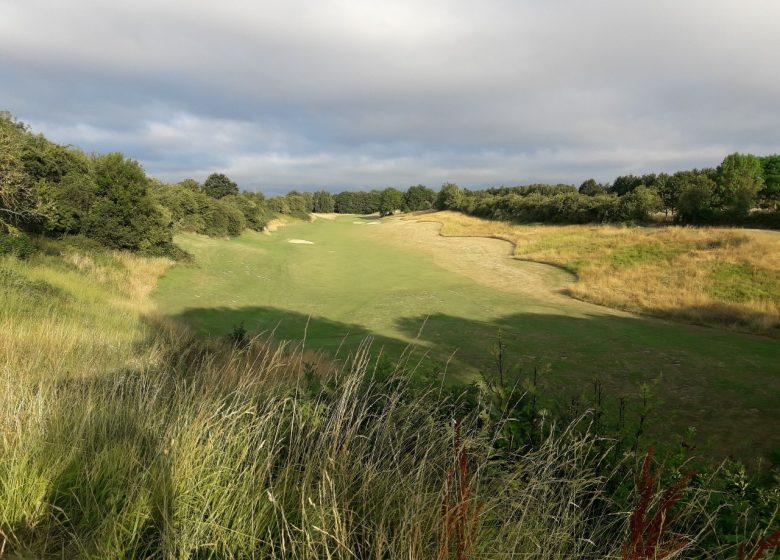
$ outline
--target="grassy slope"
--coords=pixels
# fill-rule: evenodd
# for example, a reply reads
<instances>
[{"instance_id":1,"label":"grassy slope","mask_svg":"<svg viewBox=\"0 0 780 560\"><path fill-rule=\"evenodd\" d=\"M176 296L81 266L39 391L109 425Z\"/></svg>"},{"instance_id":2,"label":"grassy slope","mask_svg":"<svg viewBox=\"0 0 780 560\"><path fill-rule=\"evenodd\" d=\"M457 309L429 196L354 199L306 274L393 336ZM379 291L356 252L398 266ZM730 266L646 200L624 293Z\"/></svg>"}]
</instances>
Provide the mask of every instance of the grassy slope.
<instances>
[{"instance_id":1,"label":"grassy slope","mask_svg":"<svg viewBox=\"0 0 780 560\"><path fill-rule=\"evenodd\" d=\"M302 386L305 355L269 347L257 342L240 350L215 343L209 350L169 322L157 323L148 293L170 262L119 253L79 249L47 241L48 252L23 263L12 258L0 258L0 336L0 556L12 558L118 559L123 558L430 558L445 530L441 513L442 489L453 460L451 424L435 399L406 399L403 386L369 388L365 382L367 361L342 372L336 385L317 397L289 388ZM487 558L526 555L542 548L549 557L603 557L618 551L623 533L622 517L610 521L593 502L605 483L584 462L591 440L557 441L551 438L506 469L495 469L490 435L465 422L463 445L468 449L474 497L485 507L473 534L474 554Z\"/></svg>"},{"instance_id":2,"label":"grassy slope","mask_svg":"<svg viewBox=\"0 0 780 560\"><path fill-rule=\"evenodd\" d=\"M352 218L288 226L271 236L251 234L230 241L183 235L177 240L198 259L197 267L178 267L163 278L155 295L163 313L181 317L203 333L224 334L242 320L249 329L276 329L280 339L300 339L307 327L307 345L336 351L343 343L347 350L369 333L395 352L416 338L427 316L419 341L440 362L457 351L449 371L452 376L469 380L480 369L491 368L490 349L501 327L512 359L526 367L551 363L546 382L553 392L571 397L588 390L595 375L603 379L611 396L637 395L639 383L662 379L656 389L663 405L664 426L681 432L690 425L698 426L701 444L719 453L753 454L754 447L766 451L780 446L780 413L775 405L780 383L780 346L772 339L617 315L596 307L583 314L581 307L567 308L482 287L470 279L435 266L423 252L372 241L363 228L380 228L384 225L355 225ZM291 238L311 240L313 245L289 244Z\"/></svg>"},{"instance_id":3,"label":"grassy slope","mask_svg":"<svg viewBox=\"0 0 780 560\"><path fill-rule=\"evenodd\" d=\"M608 225L568 226L532 226L480 219L453 212L440 212L421 218L443 223L442 234L456 236L489 236L507 240L515 244L515 255L521 259L554 264L568 269L578 274L578 282L569 290L573 296L602 305L697 323L780 336L780 232L741 229L680 227L632 228Z\"/></svg>"},{"instance_id":4,"label":"grassy slope","mask_svg":"<svg viewBox=\"0 0 780 560\"><path fill-rule=\"evenodd\" d=\"M62 243L41 241L46 249L27 263L11 257L0 257L0 373L26 379L51 379L61 377L88 377L131 366L141 366L147 358L142 345L153 333L146 317L153 311L153 304L148 298L158 279L172 263L165 259L154 259L139 257L132 254L88 251Z\"/></svg>"}]
</instances>

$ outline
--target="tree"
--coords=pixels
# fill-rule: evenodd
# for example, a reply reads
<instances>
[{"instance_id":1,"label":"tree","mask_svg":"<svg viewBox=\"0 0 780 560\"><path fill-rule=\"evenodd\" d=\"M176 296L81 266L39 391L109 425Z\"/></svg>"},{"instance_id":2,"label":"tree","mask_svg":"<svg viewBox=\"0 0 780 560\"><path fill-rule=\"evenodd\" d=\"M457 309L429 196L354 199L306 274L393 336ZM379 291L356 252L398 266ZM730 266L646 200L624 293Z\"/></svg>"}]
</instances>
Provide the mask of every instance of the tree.
<instances>
[{"instance_id":1,"label":"tree","mask_svg":"<svg viewBox=\"0 0 780 560\"><path fill-rule=\"evenodd\" d=\"M630 192L639 186L644 184L642 178L632 175L625 176L620 176L615 179L609 191L618 195L618 196L622 196Z\"/></svg>"},{"instance_id":2,"label":"tree","mask_svg":"<svg viewBox=\"0 0 780 560\"><path fill-rule=\"evenodd\" d=\"M403 194L397 189L392 187L388 187L381 192L379 203L379 212L381 216L391 215L397 210L401 208L403 204Z\"/></svg>"},{"instance_id":3,"label":"tree","mask_svg":"<svg viewBox=\"0 0 780 560\"><path fill-rule=\"evenodd\" d=\"M97 186L91 174L82 174L75 172L68 172L59 183L42 180L35 184L40 203L45 209L44 231L56 235L81 233L83 222L96 198L97 194Z\"/></svg>"},{"instance_id":4,"label":"tree","mask_svg":"<svg viewBox=\"0 0 780 560\"><path fill-rule=\"evenodd\" d=\"M607 189L592 178L585 181L580 185L579 189L579 193L588 196L594 196L604 194L606 195Z\"/></svg>"},{"instance_id":5,"label":"tree","mask_svg":"<svg viewBox=\"0 0 780 560\"><path fill-rule=\"evenodd\" d=\"M669 211L673 211L676 206L679 195L679 185L667 173L662 173L657 176L655 187L655 189L661 201L662 208L668 218Z\"/></svg>"},{"instance_id":6,"label":"tree","mask_svg":"<svg viewBox=\"0 0 780 560\"><path fill-rule=\"evenodd\" d=\"M212 173L206 180L203 185L203 192L214 199L219 199L232 194L239 194L239 190L237 184L231 180L226 175L219 173Z\"/></svg>"},{"instance_id":7,"label":"tree","mask_svg":"<svg viewBox=\"0 0 780 560\"><path fill-rule=\"evenodd\" d=\"M722 203L724 208L736 215L741 216L747 215L755 203L757 195L763 186L763 170L757 157L747 154L734 153L725 157L719 169L719 181L722 191Z\"/></svg>"},{"instance_id":8,"label":"tree","mask_svg":"<svg viewBox=\"0 0 780 560\"><path fill-rule=\"evenodd\" d=\"M289 210L290 215L301 217L307 217L310 211L311 205L304 194L297 191L290 191L285 197Z\"/></svg>"},{"instance_id":9,"label":"tree","mask_svg":"<svg viewBox=\"0 0 780 560\"><path fill-rule=\"evenodd\" d=\"M191 178L187 178L178 183L178 186L193 192L202 192L202 186L195 180Z\"/></svg>"},{"instance_id":10,"label":"tree","mask_svg":"<svg viewBox=\"0 0 780 560\"><path fill-rule=\"evenodd\" d=\"M636 221L647 221L651 215L662 208L662 202L656 191L643 185L640 185L625 195L619 198L621 209L624 219Z\"/></svg>"},{"instance_id":11,"label":"tree","mask_svg":"<svg viewBox=\"0 0 780 560\"><path fill-rule=\"evenodd\" d=\"M759 158L762 168L762 172L764 183L764 187L759 193L759 197L764 204L777 210L780 200L780 155L772 155Z\"/></svg>"},{"instance_id":12,"label":"tree","mask_svg":"<svg viewBox=\"0 0 780 560\"><path fill-rule=\"evenodd\" d=\"M406 209L410 211L417 211L428 210L434 207L437 196L433 190L421 185L416 185L408 188L404 196L403 204Z\"/></svg>"},{"instance_id":13,"label":"tree","mask_svg":"<svg viewBox=\"0 0 780 560\"><path fill-rule=\"evenodd\" d=\"M124 158L121 153L111 153L104 156L96 156L93 162L96 188L96 198L84 219L83 230L86 235L95 239L109 247L120 249L145 250L170 243L172 239L172 229L155 206L147 190L148 179L140 165L133 160Z\"/></svg>"},{"instance_id":14,"label":"tree","mask_svg":"<svg viewBox=\"0 0 780 560\"><path fill-rule=\"evenodd\" d=\"M455 210L459 209L463 202L464 198L463 192L457 184L450 183L443 184L437 197L436 204L437 209L442 210Z\"/></svg>"},{"instance_id":15,"label":"tree","mask_svg":"<svg viewBox=\"0 0 780 560\"><path fill-rule=\"evenodd\" d=\"M675 173L673 179L677 181L680 190L676 205L676 211L679 218L687 222L700 222L705 221L713 214L713 199L716 187L715 182L704 174L689 171Z\"/></svg>"},{"instance_id":16,"label":"tree","mask_svg":"<svg viewBox=\"0 0 780 560\"><path fill-rule=\"evenodd\" d=\"M318 191L313 194L313 211L319 213L331 213L335 211L335 200L332 194L326 191Z\"/></svg>"},{"instance_id":17,"label":"tree","mask_svg":"<svg viewBox=\"0 0 780 560\"><path fill-rule=\"evenodd\" d=\"M10 225L18 225L35 215L35 206L32 185L29 177L25 172L22 157L22 142L20 136L20 131L9 117L3 114L0 118L0 230Z\"/></svg>"}]
</instances>

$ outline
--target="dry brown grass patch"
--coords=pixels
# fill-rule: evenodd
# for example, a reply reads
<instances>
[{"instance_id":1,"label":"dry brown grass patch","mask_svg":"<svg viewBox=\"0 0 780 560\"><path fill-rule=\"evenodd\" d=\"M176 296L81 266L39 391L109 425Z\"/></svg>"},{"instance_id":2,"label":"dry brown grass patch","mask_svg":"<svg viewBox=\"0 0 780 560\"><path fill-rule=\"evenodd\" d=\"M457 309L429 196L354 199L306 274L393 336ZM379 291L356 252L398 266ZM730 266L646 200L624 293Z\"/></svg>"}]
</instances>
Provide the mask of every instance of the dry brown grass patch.
<instances>
[{"instance_id":1,"label":"dry brown grass patch","mask_svg":"<svg viewBox=\"0 0 780 560\"><path fill-rule=\"evenodd\" d=\"M442 234L446 236L483 236L504 239L514 244L516 258L561 266L577 274L579 280L567 290L574 297L610 307L697 323L775 335L780 334L780 234L769 231L722 228L701 228L674 226L645 228L610 225L522 225L480 219L453 212L439 212L414 218L443 223Z\"/></svg>"}]
</instances>

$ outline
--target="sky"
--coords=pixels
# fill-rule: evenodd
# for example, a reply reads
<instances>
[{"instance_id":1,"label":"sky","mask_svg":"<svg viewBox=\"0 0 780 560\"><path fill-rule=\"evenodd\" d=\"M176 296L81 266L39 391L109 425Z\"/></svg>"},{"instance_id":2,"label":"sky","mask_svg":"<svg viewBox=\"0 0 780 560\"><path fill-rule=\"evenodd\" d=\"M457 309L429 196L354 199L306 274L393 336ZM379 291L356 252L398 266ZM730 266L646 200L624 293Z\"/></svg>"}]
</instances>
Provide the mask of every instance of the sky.
<instances>
[{"instance_id":1,"label":"sky","mask_svg":"<svg viewBox=\"0 0 780 560\"><path fill-rule=\"evenodd\" d=\"M780 152L780 1L774 0L237 0L0 0L0 106L55 141L98 152L121 151L142 163L148 173L163 180L203 179L212 172L225 172L244 189L276 194L293 189L340 190L423 184L436 188L445 181L471 187L553 182L611 181L616 175L714 166L734 150L762 155Z\"/></svg>"}]
</instances>

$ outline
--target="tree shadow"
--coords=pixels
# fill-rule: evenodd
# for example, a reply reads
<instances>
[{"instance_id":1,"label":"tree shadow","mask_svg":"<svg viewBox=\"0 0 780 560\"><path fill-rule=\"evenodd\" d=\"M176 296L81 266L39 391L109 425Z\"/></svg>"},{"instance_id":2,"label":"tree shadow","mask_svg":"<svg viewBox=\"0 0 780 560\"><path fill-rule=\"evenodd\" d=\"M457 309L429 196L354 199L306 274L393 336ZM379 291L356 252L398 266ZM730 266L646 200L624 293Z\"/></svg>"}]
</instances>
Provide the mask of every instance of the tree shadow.
<instances>
[{"instance_id":1,"label":"tree shadow","mask_svg":"<svg viewBox=\"0 0 780 560\"><path fill-rule=\"evenodd\" d=\"M507 358L517 369L529 372L542 367L545 371L547 389L559 402L582 398L583 391L593 391L594 382L614 397L640 398L640 394L650 394L659 420L656 432L660 435L672 428L680 435L690 427L696 428L699 445L712 455L747 457L780 449L780 408L776 405L780 391L780 344L770 338L637 317L591 314L578 317L537 313L519 313L499 317L489 323L441 314L423 317L400 318L394 323L403 334L419 334L421 341L431 346L433 356L442 350L441 345L457 342L459 359L483 371L490 371L496 364L490 349L495 348L499 329Z\"/></svg>"},{"instance_id":2,"label":"tree shadow","mask_svg":"<svg viewBox=\"0 0 780 560\"><path fill-rule=\"evenodd\" d=\"M496 368L494 352L500 330L508 361L524 376L536 369L545 372L543 381L550 399L564 404L594 390L594 382L615 398L639 399L641 394L650 394L658 416L663 418L658 431L681 433L695 426L700 446L717 456L732 455L746 457L780 448L780 411L776 405L780 389L780 344L769 338L638 317L594 314L570 316L547 313L518 313L481 321L444 314L399 318L394 322L400 337L381 336L362 326L270 307L194 308L175 316L205 335L225 336L239 323L249 331L273 333L276 340L304 342L306 348L320 350L339 358L348 358L368 336L374 339L373 349L395 359L412 345L427 368L443 372L448 383L467 383L479 379L480 372L491 372Z\"/></svg>"}]
</instances>

